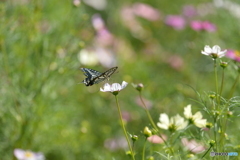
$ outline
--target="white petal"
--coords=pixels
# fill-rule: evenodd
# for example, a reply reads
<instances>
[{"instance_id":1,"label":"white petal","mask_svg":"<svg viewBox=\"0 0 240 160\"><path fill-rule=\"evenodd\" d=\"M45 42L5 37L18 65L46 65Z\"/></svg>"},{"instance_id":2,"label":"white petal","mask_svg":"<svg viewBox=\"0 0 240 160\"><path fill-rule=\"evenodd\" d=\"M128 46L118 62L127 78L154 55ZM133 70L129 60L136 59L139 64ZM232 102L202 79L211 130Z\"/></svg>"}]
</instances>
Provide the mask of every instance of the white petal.
<instances>
[{"instance_id":1,"label":"white petal","mask_svg":"<svg viewBox=\"0 0 240 160\"><path fill-rule=\"evenodd\" d=\"M120 91L121 89L121 85L118 83L113 83L111 89L112 92L116 91Z\"/></svg>"},{"instance_id":2,"label":"white petal","mask_svg":"<svg viewBox=\"0 0 240 160\"><path fill-rule=\"evenodd\" d=\"M191 106L192 105L189 105L185 107L184 110L184 116L188 119L192 117Z\"/></svg>"},{"instance_id":3,"label":"white petal","mask_svg":"<svg viewBox=\"0 0 240 160\"><path fill-rule=\"evenodd\" d=\"M123 81L122 84L122 89L123 89L129 84L127 82Z\"/></svg>"},{"instance_id":4,"label":"white petal","mask_svg":"<svg viewBox=\"0 0 240 160\"><path fill-rule=\"evenodd\" d=\"M209 53L202 51L200 52L203 54L209 56Z\"/></svg>"},{"instance_id":5,"label":"white petal","mask_svg":"<svg viewBox=\"0 0 240 160\"><path fill-rule=\"evenodd\" d=\"M222 51L221 50L218 54L219 58L220 58L224 57L226 52L228 51L226 50Z\"/></svg>"},{"instance_id":6,"label":"white petal","mask_svg":"<svg viewBox=\"0 0 240 160\"><path fill-rule=\"evenodd\" d=\"M202 115L200 111L199 111L192 116L194 120L195 119L202 119L203 116Z\"/></svg>"},{"instance_id":7,"label":"white petal","mask_svg":"<svg viewBox=\"0 0 240 160\"><path fill-rule=\"evenodd\" d=\"M159 122L160 121L162 123L167 125L168 127L169 123L169 118L167 114L163 113L164 114L160 114Z\"/></svg>"},{"instance_id":8,"label":"white petal","mask_svg":"<svg viewBox=\"0 0 240 160\"><path fill-rule=\"evenodd\" d=\"M205 119L199 119L194 122L194 123L197 127L201 128L206 127L207 120Z\"/></svg>"},{"instance_id":9,"label":"white petal","mask_svg":"<svg viewBox=\"0 0 240 160\"><path fill-rule=\"evenodd\" d=\"M21 149L14 149L14 154L17 159L24 159L25 157L25 151Z\"/></svg>"},{"instance_id":10,"label":"white petal","mask_svg":"<svg viewBox=\"0 0 240 160\"><path fill-rule=\"evenodd\" d=\"M218 45L214 45L212 49L213 54L214 53L218 53L217 54L221 51L221 49Z\"/></svg>"},{"instance_id":11,"label":"white petal","mask_svg":"<svg viewBox=\"0 0 240 160\"><path fill-rule=\"evenodd\" d=\"M163 129L168 130L168 128L169 126L165 124L159 123L158 121L157 125L158 127Z\"/></svg>"},{"instance_id":12,"label":"white petal","mask_svg":"<svg viewBox=\"0 0 240 160\"><path fill-rule=\"evenodd\" d=\"M204 52L208 53L208 54L212 53L212 48L211 50L210 46L206 45L204 48Z\"/></svg>"},{"instance_id":13,"label":"white petal","mask_svg":"<svg viewBox=\"0 0 240 160\"><path fill-rule=\"evenodd\" d=\"M111 91L111 86L107 83L105 83L102 90L102 88L100 88L100 91L105 92Z\"/></svg>"},{"instance_id":14,"label":"white petal","mask_svg":"<svg viewBox=\"0 0 240 160\"><path fill-rule=\"evenodd\" d=\"M177 129L178 130L182 129L186 127L188 123L187 121L184 121L184 118L177 114L175 117L173 117L174 124L176 125Z\"/></svg>"}]
</instances>

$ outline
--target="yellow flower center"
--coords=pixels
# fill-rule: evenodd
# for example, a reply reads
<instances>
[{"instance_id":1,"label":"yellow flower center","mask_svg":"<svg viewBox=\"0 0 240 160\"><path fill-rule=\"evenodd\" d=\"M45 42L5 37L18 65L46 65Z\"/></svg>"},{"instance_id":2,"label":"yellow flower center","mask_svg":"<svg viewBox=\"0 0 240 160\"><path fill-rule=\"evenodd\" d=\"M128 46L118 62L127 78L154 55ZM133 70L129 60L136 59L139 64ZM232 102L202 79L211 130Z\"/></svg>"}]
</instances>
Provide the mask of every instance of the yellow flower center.
<instances>
[{"instance_id":1,"label":"yellow flower center","mask_svg":"<svg viewBox=\"0 0 240 160\"><path fill-rule=\"evenodd\" d=\"M234 51L236 57L240 57L240 51Z\"/></svg>"},{"instance_id":2,"label":"yellow flower center","mask_svg":"<svg viewBox=\"0 0 240 160\"><path fill-rule=\"evenodd\" d=\"M25 157L29 158L33 157L33 153L32 152L26 151L25 153Z\"/></svg>"}]
</instances>

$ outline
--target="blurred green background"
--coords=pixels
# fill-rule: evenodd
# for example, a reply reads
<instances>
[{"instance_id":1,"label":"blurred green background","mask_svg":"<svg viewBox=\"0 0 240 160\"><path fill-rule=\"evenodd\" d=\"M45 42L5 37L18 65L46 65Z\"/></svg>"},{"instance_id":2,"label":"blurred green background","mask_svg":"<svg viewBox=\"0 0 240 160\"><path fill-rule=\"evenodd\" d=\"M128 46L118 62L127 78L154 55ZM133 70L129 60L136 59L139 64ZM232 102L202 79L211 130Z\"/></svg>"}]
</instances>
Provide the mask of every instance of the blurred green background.
<instances>
[{"instance_id":1,"label":"blurred green background","mask_svg":"<svg viewBox=\"0 0 240 160\"><path fill-rule=\"evenodd\" d=\"M143 95L152 105L150 112L156 123L160 113L166 113L172 116L178 113L182 115L184 107L188 104L194 105L194 111L201 110L200 106L190 99L197 99L197 95L192 88L202 93L206 91L214 91L215 87L213 71L213 63L210 57L203 56L201 52L205 45L218 45L224 49L240 49L239 17L224 7L219 7L211 1L188 1L146 0L138 1L130 0L114 1L96 0L92 5L85 1L74 1L44 0L1 0L0 5L0 73L1 77L0 84L0 160L6 160L13 159L13 149L19 148L42 152L48 160L76 160L81 159L85 160L92 159L102 160L111 159L125 159L126 146L118 141L123 142L123 133L120 127L115 100L111 93L103 93L98 90L104 83L87 87L83 84L77 84L85 78L80 68L87 67L101 72L118 65L118 72L111 77L110 83L126 81L130 84L119 95L120 105L128 122L126 126L129 133L139 135L140 139L136 147L141 149L144 138L141 133L144 127L150 124L142 107L137 103L138 92L132 87L130 83L143 83L145 87ZM139 3L146 4L153 7L158 15L157 19L151 20L140 16L137 11L130 11ZM213 32L203 31L196 31L190 28L188 22L193 19L197 20L208 21L216 25L217 30ZM186 21L185 27L179 30L165 24L165 20L168 15L182 15ZM226 71L226 83L223 95L228 95L228 90L232 85L237 74L230 66ZM196 9L197 14L190 18L183 15L183 8L189 5ZM235 133L240 130L234 119L230 125L235 127ZM239 137L234 137L235 143L239 142ZM160 145L158 151L163 152ZM142 155L138 152L137 159ZM91 62L89 56L94 58ZM225 60L231 63L226 57ZM103 27L105 32L101 32Z\"/></svg>"}]
</instances>

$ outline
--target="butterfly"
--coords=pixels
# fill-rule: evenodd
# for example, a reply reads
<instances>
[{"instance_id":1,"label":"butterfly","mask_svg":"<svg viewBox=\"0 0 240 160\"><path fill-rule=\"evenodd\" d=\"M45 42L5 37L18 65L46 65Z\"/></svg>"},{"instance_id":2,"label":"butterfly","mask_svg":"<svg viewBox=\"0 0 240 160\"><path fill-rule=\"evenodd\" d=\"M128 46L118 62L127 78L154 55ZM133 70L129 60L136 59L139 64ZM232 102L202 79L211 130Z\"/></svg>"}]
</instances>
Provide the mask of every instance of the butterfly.
<instances>
[{"instance_id":1,"label":"butterfly","mask_svg":"<svg viewBox=\"0 0 240 160\"><path fill-rule=\"evenodd\" d=\"M97 84L107 79L108 80L112 74L116 71L118 67L114 67L102 73L92 69L85 68L81 68L81 69L86 77L81 83L83 83L87 86L91 86L95 84Z\"/></svg>"}]
</instances>

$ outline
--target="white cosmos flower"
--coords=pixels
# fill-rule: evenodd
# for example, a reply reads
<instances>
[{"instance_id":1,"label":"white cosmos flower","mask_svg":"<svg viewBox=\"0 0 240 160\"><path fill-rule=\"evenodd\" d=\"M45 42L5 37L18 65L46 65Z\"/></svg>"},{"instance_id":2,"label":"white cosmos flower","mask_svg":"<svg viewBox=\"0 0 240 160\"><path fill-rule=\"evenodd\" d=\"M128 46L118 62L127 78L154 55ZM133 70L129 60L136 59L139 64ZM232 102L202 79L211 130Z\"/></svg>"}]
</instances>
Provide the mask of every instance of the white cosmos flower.
<instances>
[{"instance_id":1,"label":"white cosmos flower","mask_svg":"<svg viewBox=\"0 0 240 160\"><path fill-rule=\"evenodd\" d=\"M160 114L160 116L159 121L161 121L157 123L158 127L160 128L174 132L174 131L184 129L188 124L188 122L183 120L185 119L184 118L177 114L176 116L172 117L169 119L168 115L164 113L162 114Z\"/></svg>"},{"instance_id":2,"label":"white cosmos flower","mask_svg":"<svg viewBox=\"0 0 240 160\"><path fill-rule=\"evenodd\" d=\"M35 153L31 151L27 151L20 149L15 149L14 152L15 157L19 160L44 160L45 158L43 154L41 153Z\"/></svg>"},{"instance_id":3,"label":"white cosmos flower","mask_svg":"<svg viewBox=\"0 0 240 160\"><path fill-rule=\"evenodd\" d=\"M114 83L111 85L107 83L104 84L103 88L100 88L100 91L105 92L113 92L111 93L116 94L127 86L129 84L127 82L123 81L121 86L119 83Z\"/></svg>"},{"instance_id":4,"label":"white cosmos flower","mask_svg":"<svg viewBox=\"0 0 240 160\"><path fill-rule=\"evenodd\" d=\"M223 58L221 57L225 56L225 54L227 50L221 51L221 49L218 45L214 45L212 48L207 45L204 47L204 51L201 51L201 53L205 55L210 56L214 59L219 58Z\"/></svg>"},{"instance_id":5,"label":"white cosmos flower","mask_svg":"<svg viewBox=\"0 0 240 160\"><path fill-rule=\"evenodd\" d=\"M189 120L189 122L195 125L200 128L206 127L207 120L206 119L202 119L202 115L200 111L199 111L193 115L191 109L191 105L189 105L184 108L184 113L185 117Z\"/></svg>"}]
</instances>

